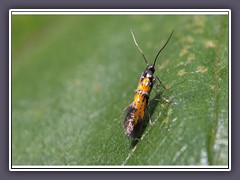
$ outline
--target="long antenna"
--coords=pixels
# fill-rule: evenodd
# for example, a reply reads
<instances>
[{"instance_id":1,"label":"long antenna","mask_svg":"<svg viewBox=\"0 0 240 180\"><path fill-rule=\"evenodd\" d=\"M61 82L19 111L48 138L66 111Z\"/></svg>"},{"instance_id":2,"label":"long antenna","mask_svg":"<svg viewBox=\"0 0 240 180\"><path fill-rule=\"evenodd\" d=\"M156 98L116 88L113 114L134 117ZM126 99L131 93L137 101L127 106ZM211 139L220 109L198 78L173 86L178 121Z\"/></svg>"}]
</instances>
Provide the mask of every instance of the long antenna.
<instances>
[{"instance_id":1,"label":"long antenna","mask_svg":"<svg viewBox=\"0 0 240 180\"><path fill-rule=\"evenodd\" d=\"M147 65L148 65L148 63L143 52L138 45L138 44L132 31L131 29L130 31L131 33L135 44L141 53Z\"/></svg>"},{"instance_id":2,"label":"long antenna","mask_svg":"<svg viewBox=\"0 0 240 180\"><path fill-rule=\"evenodd\" d=\"M174 29L173 29L168 39L164 45L159 51L156 56L154 61L153 66L154 67L157 59L162 50L163 50L168 43L170 39L171 38L174 31Z\"/></svg>"}]
</instances>

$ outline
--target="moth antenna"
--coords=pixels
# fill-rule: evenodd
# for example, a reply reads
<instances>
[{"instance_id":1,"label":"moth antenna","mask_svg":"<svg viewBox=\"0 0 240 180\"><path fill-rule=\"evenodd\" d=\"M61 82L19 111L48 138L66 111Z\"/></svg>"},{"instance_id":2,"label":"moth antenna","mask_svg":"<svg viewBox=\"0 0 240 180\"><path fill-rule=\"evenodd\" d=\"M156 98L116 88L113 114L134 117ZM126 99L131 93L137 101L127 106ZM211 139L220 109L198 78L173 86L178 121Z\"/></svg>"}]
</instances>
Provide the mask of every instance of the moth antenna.
<instances>
[{"instance_id":1,"label":"moth antenna","mask_svg":"<svg viewBox=\"0 0 240 180\"><path fill-rule=\"evenodd\" d=\"M133 31L131 29L130 31L131 33L135 44L141 53L144 59L146 64L148 65L148 63L143 52L140 47L139 47L134 35Z\"/></svg>"},{"instance_id":2,"label":"moth antenna","mask_svg":"<svg viewBox=\"0 0 240 180\"><path fill-rule=\"evenodd\" d=\"M174 29L173 29L168 39L164 45L158 52L156 56L154 61L153 66L154 67L157 59L162 50L163 50L168 43L171 38L174 31Z\"/></svg>"}]
</instances>

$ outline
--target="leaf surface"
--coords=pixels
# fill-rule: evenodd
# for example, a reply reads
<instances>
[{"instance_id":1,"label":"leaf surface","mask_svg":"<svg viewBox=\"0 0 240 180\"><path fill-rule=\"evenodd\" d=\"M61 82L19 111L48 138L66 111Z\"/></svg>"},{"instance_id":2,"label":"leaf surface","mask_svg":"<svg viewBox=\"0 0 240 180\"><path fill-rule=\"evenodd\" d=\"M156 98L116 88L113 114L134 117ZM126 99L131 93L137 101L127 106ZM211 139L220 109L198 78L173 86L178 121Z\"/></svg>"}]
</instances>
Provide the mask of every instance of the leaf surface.
<instances>
[{"instance_id":1,"label":"leaf surface","mask_svg":"<svg viewBox=\"0 0 240 180\"><path fill-rule=\"evenodd\" d=\"M222 15L186 15L182 16L152 15L132 15L120 16L116 15L66 16L19 16L15 15L12 19L12 135L12 159L13 165L228 165L228 34L228 16ZM132 29L140 46L149 62L153 61L157 52L167 39L173 28L174 33L172 38L158 58L155 75L159 77L168 90L161 89L163 96L172 102L167 103L153 91L150 98L150 113L153 124L150 128L147 118L140 140L134 144L125 137L123 129L124 108L130 104L133 99L134 94L140 74L146 67L145 63L134 43L129 30Z\"/></svg>"}]
</instances>

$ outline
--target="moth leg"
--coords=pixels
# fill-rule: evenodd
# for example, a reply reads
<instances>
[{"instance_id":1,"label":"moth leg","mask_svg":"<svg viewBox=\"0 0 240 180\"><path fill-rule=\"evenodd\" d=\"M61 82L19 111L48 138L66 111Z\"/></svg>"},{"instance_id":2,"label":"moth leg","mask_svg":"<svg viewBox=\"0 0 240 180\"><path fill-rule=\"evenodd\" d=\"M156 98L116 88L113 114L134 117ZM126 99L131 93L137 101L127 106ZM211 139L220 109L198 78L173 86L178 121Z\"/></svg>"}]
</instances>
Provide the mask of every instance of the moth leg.
<instances>
[{"instance_id":1,"label":"moth leg","mask_svg":"<svg viewBox=\"0 0 240 180\"><path fill-rule=\"evenodd\" d=\"M156 80L154 77L154 81L156 85L157 90L155 90L155 89L154 87L155 92L157 92L160 96L165 102L170 103L170 100L166 98L163 96L162 97L162 92L159 90L160 88L159 89L160 85L166 90L168 90L164 85L160 79L156 76Z\"/></svg>"},{"instance_id":2,"label":"moth leg","mask_svg":"<svg viewBox=\"0 0 240 180\"><path fill-rule=\"evenodd\" d=\"M149 109L147 104L146 108L149 119L149 122L152 127L152 120L151 119Z\"/></svg>"},{"instance_id":3,"label":"moth leg","mask_svg":"<svg viewBox=\"0 0 240 180\"><path fill-rule=\"evenodd\" d=\"M165 90L169 90L164 85L161 80L156 76L156 80L158 80L158 83L156 82L156 85L158 87L160 86L160 83ZM159 84L158 84L159 83Z\"/></svg>"}]
</instances>

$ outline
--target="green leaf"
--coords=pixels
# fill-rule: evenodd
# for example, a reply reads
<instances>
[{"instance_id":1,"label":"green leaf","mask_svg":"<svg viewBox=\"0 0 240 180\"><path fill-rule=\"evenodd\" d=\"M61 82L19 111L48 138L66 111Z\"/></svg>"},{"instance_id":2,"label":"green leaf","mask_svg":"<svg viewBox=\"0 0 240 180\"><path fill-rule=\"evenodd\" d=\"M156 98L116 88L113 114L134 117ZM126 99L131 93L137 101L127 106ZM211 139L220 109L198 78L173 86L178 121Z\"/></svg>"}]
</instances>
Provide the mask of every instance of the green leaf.
<instances>
[{"instance_id":1,"label":"green leaf","mask_svg":"<svg viewBox=\"0 0 240 180\"><path fill-rule=\"evenodd\" d=\"M13 15L12 20L12 155L12 165L19 165L228 165L228 47L228 15L112 15L36 16ZM132 143L124 134L123 125L124 115L123 111L132 101L139 77L146 65L134 43L129 30L132 29L140 46L149 62L153 61L159 48L164 44L173 29L174 33L172 38L158 58L155 75L159 77L168 90L161 89L163 96L172 102L167 103L153 91L150 98L150 114L154 125L150 126L146 117L140 141Z\"/></svg>"}]
</instances>

